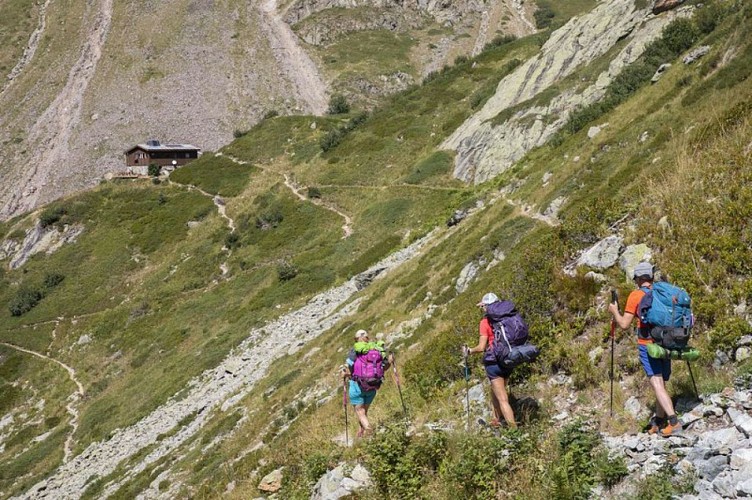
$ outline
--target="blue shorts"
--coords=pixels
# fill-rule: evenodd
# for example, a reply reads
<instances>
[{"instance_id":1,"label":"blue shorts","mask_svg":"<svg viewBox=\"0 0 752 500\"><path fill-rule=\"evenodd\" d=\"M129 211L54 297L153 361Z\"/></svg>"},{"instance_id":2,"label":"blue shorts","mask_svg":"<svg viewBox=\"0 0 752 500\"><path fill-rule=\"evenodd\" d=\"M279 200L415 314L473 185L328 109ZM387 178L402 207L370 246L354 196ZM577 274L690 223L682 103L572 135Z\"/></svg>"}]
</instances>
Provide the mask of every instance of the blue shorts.
<instances>
[{"instance_id":1,"label":"blue shorts","mask_svg":"<svg viewBox=\"0 0 752 500\"><path fill-rule=\"evenodd\" d=\"M350 380L348 393L349 395L350 403L355 406L360 405L370 405L376 396L377 390L366 391L362 391L360 387L356 381Z\"/></svg>"},{"instance_id":2,"label":"blue shorts","mask_svg":"<svg viewBox=\"0 0 752 500\"><path fill-rule=\"evenodd\" d=\"M651 358L648 354L647 346L643 345L638 345L639 358L644 369L648 377L659 375L661 375L664 381L668 381L671 374L671 360Z\"/></svg>"},{"instance_id":3,"label":"blue shorts","mask_svg":"<svg viewBox=\"0 0 752 500\"><path fill-rule=\"evenodd\" d=\"M497 364L489 364L484 366L489 380L493 380L497 378L501 378L508 379L512 372L512 369L506 368L501 366Z\"/></svg>"}]
</instances>

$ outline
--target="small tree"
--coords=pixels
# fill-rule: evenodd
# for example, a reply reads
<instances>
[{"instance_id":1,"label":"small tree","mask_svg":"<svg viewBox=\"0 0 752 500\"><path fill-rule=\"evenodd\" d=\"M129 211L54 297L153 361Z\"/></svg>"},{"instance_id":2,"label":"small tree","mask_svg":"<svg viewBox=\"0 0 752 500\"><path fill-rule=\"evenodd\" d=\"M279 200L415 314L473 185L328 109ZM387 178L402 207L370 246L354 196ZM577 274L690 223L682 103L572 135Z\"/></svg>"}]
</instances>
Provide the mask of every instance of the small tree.
<instances>
[{"instance_id":1,"label":"small tree","mask_svg":"<svg viewBox=\"0 0 752 500\"><path fill-rule=\"evenodd\" d=\"M339 94L334 94L330 99L327 113L332 115L339 114L344 114L350 112L350 106L344 96Z\"/></svg>"},{"instance_id":2,"label":"small tree","mask_svg":"<svg viewBox=\"0 0 752 500\"><path fill-rule=\"evenodd\" d=\"M321 192L319 188L311 186L312 187L308 187L307 194L308 198L311 199L320 199L321 197Z\"/></svg>"},{"instance_id":3,"label":"small tree","mask_svg":"<svg viewBox=\"0 0 752 500\"><path fill-rule=\"evenodd\" d=\"M159 177L161 168L157 164L153 163L152 163L148 165L148 175L154 177Z\"/></svg>"},{"instance_id":4,"label":"small tree","mask_svg":"<svg viewBox=\"0 0 752 500\"><path fill-rule=\"evenodd\" d=\"M342 138L342 132L338 129L332 129L325 135L321 138L319 144L323 152L326 152L335 147L339 144Z\"/></svg>"}]
</instances>

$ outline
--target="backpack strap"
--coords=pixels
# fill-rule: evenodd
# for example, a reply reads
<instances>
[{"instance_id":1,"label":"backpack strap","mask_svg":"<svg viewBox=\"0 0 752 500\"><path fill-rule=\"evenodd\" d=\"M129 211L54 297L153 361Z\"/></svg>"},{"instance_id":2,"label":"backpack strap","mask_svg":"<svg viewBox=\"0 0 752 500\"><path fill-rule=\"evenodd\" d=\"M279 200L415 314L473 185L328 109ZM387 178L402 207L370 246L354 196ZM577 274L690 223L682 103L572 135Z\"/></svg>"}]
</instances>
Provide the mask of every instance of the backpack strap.
<instances>
[{"instance_id":1,"label":"backpack strap","mask_svg":"<svg viewBox=\"0 0 752 500\"><path fill-rule=\"evenodd\" d=\"M502 334L503 337L508 347L510 353L512 351L512 347L509 342L508 339L503 322L499 322Z\"/></svg>"}]
</instances>

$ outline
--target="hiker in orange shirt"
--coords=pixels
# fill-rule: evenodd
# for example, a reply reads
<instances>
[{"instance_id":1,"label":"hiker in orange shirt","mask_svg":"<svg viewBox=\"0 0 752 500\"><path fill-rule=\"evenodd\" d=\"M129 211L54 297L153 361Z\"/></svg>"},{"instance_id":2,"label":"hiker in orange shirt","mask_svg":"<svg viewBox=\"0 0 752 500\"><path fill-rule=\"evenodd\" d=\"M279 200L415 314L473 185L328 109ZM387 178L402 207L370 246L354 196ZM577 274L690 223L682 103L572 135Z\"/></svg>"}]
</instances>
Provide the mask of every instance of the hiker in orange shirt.
<instances>
[{"instance_id":1,"label":"hiker in orange shirt","mask_svg":"<svg viewBox=\"0 0 752 500\"><path fill-rule=\"evenodd\" d=\"M647 345L653 342L648 329L644 327L639 317L638 308L641 300L645 294L644 288L651 289L654 281L652 264L645 262L640 262L635 266L633 277L638 289L629 294L623 316L619 311L618 304L614 303L609 304L608 310L612 315L616 323L621 329L626 330L631 326L633 318L637 317L638 349L639 358L651 385L655 393L657 402L655 414L650 421L648 433L652 434L659 433L666 437L681 431L681 424L678 420L671 398L666 390L665 383L669 380L671 373L671 360L652 358L648 356Z\"/></svg>"}]
</instances>

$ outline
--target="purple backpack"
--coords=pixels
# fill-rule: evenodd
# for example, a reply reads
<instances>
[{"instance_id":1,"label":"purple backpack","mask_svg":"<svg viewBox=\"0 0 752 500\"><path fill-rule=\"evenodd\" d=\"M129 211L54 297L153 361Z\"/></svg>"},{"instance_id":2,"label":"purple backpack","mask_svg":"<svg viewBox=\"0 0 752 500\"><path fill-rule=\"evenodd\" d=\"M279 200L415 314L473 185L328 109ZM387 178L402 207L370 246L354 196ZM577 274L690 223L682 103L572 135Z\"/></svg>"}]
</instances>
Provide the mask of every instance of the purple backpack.
<instances>
[{"instance_id":1,"label":"purple backpack","mask_svg":"<svg viewBox=\"0 0 752 500\"><path fill-rule=\"evenodd\" d=\"M381 351L373 349L362 355L357 355L354 363L352 379L357 382L362 391L378 390L382 383L384 375L383 358Z\"/></svg>"},{"instance_id":2,"label":"purple backpack","mask_svg":"<svg viewBox=\"0 0 752 500\"><path fill-rule=\"evenodd\" d=\"M529 330L527 325L511 301L497 301L487 306L486 315L495 335L493 341L487 348L483 360L485 364L499 364L509 367L515 366L522 362L529 362L535 359L539 353L536 347L528 343Z\"/></svg>"}]
</instances>

